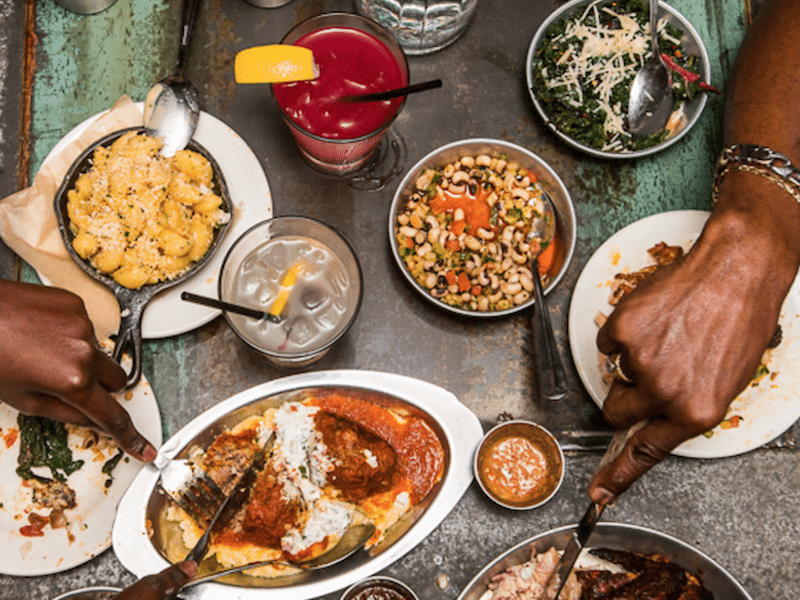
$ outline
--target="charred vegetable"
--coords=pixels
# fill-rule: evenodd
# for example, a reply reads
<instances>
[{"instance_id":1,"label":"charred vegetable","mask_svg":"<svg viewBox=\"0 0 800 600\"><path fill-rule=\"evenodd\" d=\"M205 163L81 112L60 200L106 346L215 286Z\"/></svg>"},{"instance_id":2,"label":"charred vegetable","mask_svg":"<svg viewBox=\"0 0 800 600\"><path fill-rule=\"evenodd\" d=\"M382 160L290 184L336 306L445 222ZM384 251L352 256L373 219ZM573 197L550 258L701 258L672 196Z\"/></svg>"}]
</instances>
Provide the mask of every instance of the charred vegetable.
<instances>
[{"instance_id":1,"label":"charred vegetable","mask_svg":"<svg viewBox=\"0 0 800 600\"><path fill-rule=\"evenodd\" d=\"M63 482L71 474L81 468L84 463L82 460L74 461L70 450L67 444L68 434L65 424L43 417L30 416L20 414L17 419L20 432L20 450L18 460L17 474L25 480L35 479L41 481L46 480L35 475L31 469L35 467L48 467L51 472L53 479Z\"/></svg>"}]
</instances>

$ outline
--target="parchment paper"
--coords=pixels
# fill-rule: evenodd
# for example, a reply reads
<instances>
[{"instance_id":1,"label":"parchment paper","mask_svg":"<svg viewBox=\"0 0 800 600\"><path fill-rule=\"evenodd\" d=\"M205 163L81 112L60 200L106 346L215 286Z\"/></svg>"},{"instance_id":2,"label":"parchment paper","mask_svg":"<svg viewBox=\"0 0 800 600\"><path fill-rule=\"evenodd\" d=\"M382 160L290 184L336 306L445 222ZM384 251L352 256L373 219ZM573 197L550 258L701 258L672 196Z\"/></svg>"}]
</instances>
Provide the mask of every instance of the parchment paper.
<instances>
[{"instance_id":1,"label":"parchment paper","mask_svg":"<svg viewBox=\"0 0 800 600\"><path fill-rule=\"evenodd\" d=\"M67 252L60 234L53 204L56 192L67 171L77 157L92 143L104 135L123 128L142 125L143 119L142 112L129 97L123 96L110 110L95 121L74 141L43 165L35 177L32 185L0 201L0 236L6 244L54 286L69 290L82 298L99 340L103 340L118 331L120 320L120 309L114 295L107 287L88 276L74 262Z\"/></svg>"}]
</instances>

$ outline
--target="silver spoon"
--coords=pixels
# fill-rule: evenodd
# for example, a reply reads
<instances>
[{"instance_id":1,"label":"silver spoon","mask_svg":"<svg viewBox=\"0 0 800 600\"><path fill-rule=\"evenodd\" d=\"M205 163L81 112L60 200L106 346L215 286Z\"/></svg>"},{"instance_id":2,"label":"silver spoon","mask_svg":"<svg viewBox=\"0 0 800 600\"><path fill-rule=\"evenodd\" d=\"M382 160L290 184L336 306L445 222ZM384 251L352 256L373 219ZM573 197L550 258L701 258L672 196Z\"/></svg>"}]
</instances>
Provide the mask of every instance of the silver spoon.
<instances>
[{"instance_id":1,"label":"silver spoon","mask_svg":"<svg viewBox=\"0 0 800 600\"><path fill-rule=\"evenodd\" d=\"M639 137L646 137L664 129L669 119L673 105L673 96L671 86L671 72L661 58L659 49L657 25L658 19L658 0L649 0L649 12L652 55L641 68L635 77L631 87L628 112L628 120L630 132Z\"/></svg>"},{"instance_id":2,"label":"silver spoon","mask_svg":"<svg viewBox=\"0 0 800 600\"><path fill-rule=\"evenodd\" d=\"M305 573L334 565L344 560L362 548L374 533L375 527L371 522L358 525L354 525L348 528L340 540L334 547L323 554L309 561L296 563L283 560L271 560L255 562L245 565L226 569L197 577L184 587L189 587L213 580L228 575L270 565L281 565L295 568L301 571L275 577L274 579L296 577Z\"/></svg>"},{"instance_id":3,"label":"silver spoon","mask_svg":"<svg viewBox=\"0 0 800 600\"><path fill-rule=\"evenodd\" d=\"M185 148L196 129L200 111L198 91L193 84L184 78L183 71L184 63L200 0L184 0L182 11L182 24L177 63L174 73L155 84L146 96L144 110L144 125L148 134L163 141L160 154L167 157L173 156L177 150Z\"/></svg>"},{"instance_id":4,"label":"silver spoon","mask_svg":"<svg viewBox=\"0 0 800 600\"><path fill-rule=\"evenodd\" d=\"M545 305L544 294L539 273L538 252L531 260L531 269L535 293L533 325L533 355L536 369L540 395L547 400L559 400L565 396L568 390L564 366L559 355L548 310ZM529 236L531 239L538 238L543 249L554 239L556 229L555 212L551 198L546 191L542 191L541 198L543 205L543 212Z\"/></svg>"}]
</instances>

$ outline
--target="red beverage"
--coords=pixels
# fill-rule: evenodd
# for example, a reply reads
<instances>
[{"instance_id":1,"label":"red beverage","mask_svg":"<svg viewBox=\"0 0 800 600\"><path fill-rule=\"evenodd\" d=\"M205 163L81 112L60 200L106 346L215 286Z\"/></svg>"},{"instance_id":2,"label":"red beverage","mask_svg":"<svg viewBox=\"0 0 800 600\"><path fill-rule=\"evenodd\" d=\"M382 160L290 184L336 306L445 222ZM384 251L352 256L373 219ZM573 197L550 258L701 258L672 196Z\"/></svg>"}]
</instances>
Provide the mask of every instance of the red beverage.
<instances>
[{"instance_id":1,"label":"red beverage","mask_svg":"<svg viewBox=\"0 0 800 600\"><path fill-rule=\"evenodd\" d=\"M340 101L345 96L384 91L407 85L406 74L389 49L372 34L350 27L333 27L306 34L293 44L311 49L320 72L317 80L274 85L275 97L287 116L304 130L322 137L336 139L353 139L373 133L393 117L403 101L399 98L382 102L352 103Z\"/></svg>"},{"instance_id":2,"label":"red beverage","mask_svg":"<svg viewBox=\"0 0 800 600\"><path fill-rule=\"evenodd\" d=\"M378 143L404 103L404 98L378 102L351 103L341 101L344 96L383 91L406 85L408 81L408 67L404 54L393 38L375 22L351 13L331 13L317 16L298 25L281 42L311 48L320 75L316 80L272 85L273 94L294 136L302 155L312 166L327 173L346 174L358 169L368 160Z\"/></svg>"}]
</instances>

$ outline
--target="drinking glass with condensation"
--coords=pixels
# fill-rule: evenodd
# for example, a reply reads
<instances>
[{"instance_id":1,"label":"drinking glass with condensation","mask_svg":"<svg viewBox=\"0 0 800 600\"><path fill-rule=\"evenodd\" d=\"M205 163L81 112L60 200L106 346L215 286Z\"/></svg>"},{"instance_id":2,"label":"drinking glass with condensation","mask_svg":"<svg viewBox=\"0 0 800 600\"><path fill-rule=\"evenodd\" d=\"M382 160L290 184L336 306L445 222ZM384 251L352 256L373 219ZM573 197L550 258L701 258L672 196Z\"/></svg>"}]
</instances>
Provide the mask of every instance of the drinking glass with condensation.
<instances>
[{"instance_id":1,"label":"drinking glass with condensation","mask_svg":"<svg viewBox=\"0 0 800 600\"><path fill-rule=\"evenodd\" d=\"M349 13L329 13L316 16L298 24L280 42L310 48L320 76L312 80L272 84L273 95L304 159L317 170L332 175L348 175L364 166L376 151L378 144L404 105L405 97L369 102L343 102L346 96L391 90L408 84L409 70L405 54L392 36L377 23L361 16Z\"/></svg>"},{"instance_id":2,"label":"drinking glass with condensation","mask_svg":"<svg viewBox=\"0 0 800 600\"><path fill-rule=\"evenodd\" d=\"M305 366L320 360L347 331L354 321L360 307L363 291L361 268L352 246L341 234L321 222L305 217L285 216L267 220L253 226L235 241L223 261L218 284L218 293L221 300L268 313L264 318L258 319L225 311L224 316L236 335L249 346L261 353L277 366L292 368Z\"/></svg>"},{"instance_id":3,"label":"drinking glass with condensation","mask_svg":"<svg viewBox=\"0 0 800 600\"><path fill-rule=\"evenodd\" d=\"M474 16L478 0L356 0L355 5L358 13L375 21L391 32L405 52L410 55L423 55L440 50L453 43L464 32Z\"/></svg>"}]
</instances>

